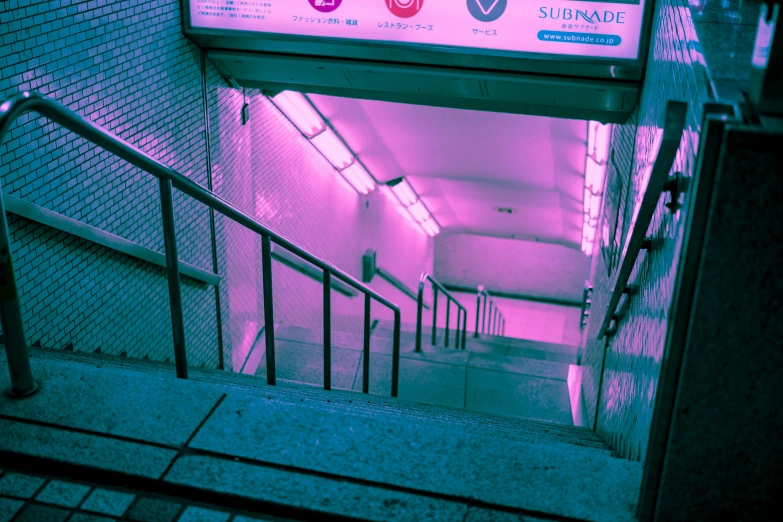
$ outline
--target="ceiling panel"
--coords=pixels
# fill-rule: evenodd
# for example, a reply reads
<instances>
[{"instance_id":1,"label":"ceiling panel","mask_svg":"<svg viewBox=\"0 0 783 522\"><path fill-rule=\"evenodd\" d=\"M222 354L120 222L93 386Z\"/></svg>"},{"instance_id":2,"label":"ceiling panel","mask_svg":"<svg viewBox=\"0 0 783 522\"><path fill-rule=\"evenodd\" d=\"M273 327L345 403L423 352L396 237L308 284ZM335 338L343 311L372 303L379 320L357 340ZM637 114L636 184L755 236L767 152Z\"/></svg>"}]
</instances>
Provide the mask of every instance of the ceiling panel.
<instances>
[{"instance_id":1,"label":"ceiling panel","mask_svg":"<svg viewBox=\"0 0 783 522\"><path fill-rule=\"evenodd\" d=\"M316 95L309 95L310 99L342 136L380 183L405 176L445 230L503 237L513 237L579 246L581 239L584 158L586 153L586 125L585 121L450 109ZM496 212L497 206L515 209L511 215Z\"/></svg>"}]
</instances>

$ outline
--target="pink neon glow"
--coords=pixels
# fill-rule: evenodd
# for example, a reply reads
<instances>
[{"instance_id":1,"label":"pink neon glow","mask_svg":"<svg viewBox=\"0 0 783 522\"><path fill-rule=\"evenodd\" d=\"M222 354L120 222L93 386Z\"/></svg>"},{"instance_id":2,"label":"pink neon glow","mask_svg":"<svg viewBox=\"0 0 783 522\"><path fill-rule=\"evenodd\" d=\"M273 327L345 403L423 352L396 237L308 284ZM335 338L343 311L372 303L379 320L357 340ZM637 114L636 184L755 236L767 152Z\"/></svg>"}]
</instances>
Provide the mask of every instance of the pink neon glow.
<instances>
[{"instance_id":1,"label":"pink neon glow","mask_svg":"<svg viewBox=\"0 0 783 522\"><path fill-rule=\"evenodd\" d=\"M587 256L592 254L597 224L603 197L603 188L606 171L606 165L609 154L610 145L611 127L591 120L588 125L587 153L585 163L585 183L583 207L584 218L581 249Z\"/></svg>"},{"instance_id":2,"label":"pink neon glow","mask_svg":"<svg viewBox=\"0 0 783 522\"><path fill-rule=\"evenodd\" d=\"M328 128L310 140L313 144L327 159L333 166L339 170L343 170L354 163L354 157L351 152L330 128Z\"/></svg>"},{"instance_id":3,"label":"pink neon glow","mask_svg":"<svg viewBox=\"0 0 783 522\"><path fill-rule=\"evenodd\" d=\"M326 124L317 112L303 94L292 91L284 91L271 98L275 104L294 124L306 137L311 138L322 132L326 129Z\"/></svg>"},{"instance_id":4,"label":"pink neon glow","mask_svg":"<svg viewBox=\"0 0 783 522\"><path fill-rule=\"evenodd\" d=\"M365 195L372 191L375 187L375 183L370 175L361 164L357 162L340 172L352 186L360 193Z\"/></svg>"},{"instance_id":5,"label":"pink neon glow","mask_svg":"<svg viewBox=\"0 0 783 522\"><path fill-rule=\"evenodd\" d=\"M407 180L403 179L402 181L392 187L392 189L399 199L402 204L407 207L415 203L418 198Z\"/></svg>"},{"instance_id":6,"label":"pink neon glow","mask_svg":"<svg viewBox=\"0 0 783 522\"><path fill-rule=\"evenodd\" d=\"M426 231L429 236L433 237L440 233L440 229L439 227L433 218L428 220L421 223L422 228Z\"/></svg>"},{"instance_id":7,"label":"pink neon glow","mask_svg":"<svg viewBox=\"0 0 783 522\"><path fill-rule=\"evenodd\" d=\"M427 220L431 217L429 213L426 208L421 201L418 201L412 205L408 207L408 210L417 222L421 223Z\"/></svg>"}]
</instances>

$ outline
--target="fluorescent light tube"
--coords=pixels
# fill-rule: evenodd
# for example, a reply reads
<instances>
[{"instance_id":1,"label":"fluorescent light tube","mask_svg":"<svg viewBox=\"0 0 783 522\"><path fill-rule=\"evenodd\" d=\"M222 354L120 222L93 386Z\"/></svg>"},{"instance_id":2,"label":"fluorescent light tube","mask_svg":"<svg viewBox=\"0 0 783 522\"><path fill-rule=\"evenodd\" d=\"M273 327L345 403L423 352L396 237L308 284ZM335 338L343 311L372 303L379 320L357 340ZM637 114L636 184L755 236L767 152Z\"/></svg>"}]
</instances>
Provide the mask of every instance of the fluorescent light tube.
<instances>
[{"instance_id":1,"label":"fluorescent light tube","mask_svg":"<svg viewBox=\"0 0 783 522\"><path fill-rule=\"evenodd\" d=\"M393 186L392 189L399 199L402 204L407 207L415 203L418 198L407 180L403 178L400 182Z\"/></svg>"},{"instance_id":2,"label":"fluorescent light tube","mask_svg":"<svg viewBox=\"0 0 783 522\"><path fill-rule=\"evenodd\" d=\"M375 187L375 183L373 179L360 163L356 162L352 165L340 172L352 186L360 193L365 195L372 191Z\"/></svg>"},{"instance_id":3,"label":"fluorescent light tube","mask_svg":"<svg viewBox=\"0 0 783 522\"><path fill-rule=\"evenodd\" d=\"M440 233L440 229L439 227L433 218L428 220L421 223L422 228L426 231L429 236L433 237Z\"/></svg>"},{"instance_id":4,"label":"fluorescent light tube","mask_svg":"<svg viewBox=\"0 0 783 522\"><path fill-rule=\"evenodd\" d=\"M284 91L271 98L275 104L288 118L306 137L311 138L326 130L326 125L324 121L308 100L300 93L292 91Z\"/></svg>"},{"instance_id":5,"label":"fluorescent light tube","mask_svg":"<svg viewBox=\"0 0 783 522\"><path fill-rule=\"evenodd\" d=\"M330 128L328 128L311 139L311 143L322 153L333 166L339 170L343 170L354 163L354 157L351 152Z\"/></svg>"},{"instance_id":6,"label":"fluorescent light tube","mask_svg":"<svg viewBox=\"0 0 783 522\"><path fill-rule=\"evenodd\" d=\"M421 223L431 218L431 216L426 208L421 201L417 201L417 202L407 208L413 217L417 222Z\"/></svg>"}]
</instances>

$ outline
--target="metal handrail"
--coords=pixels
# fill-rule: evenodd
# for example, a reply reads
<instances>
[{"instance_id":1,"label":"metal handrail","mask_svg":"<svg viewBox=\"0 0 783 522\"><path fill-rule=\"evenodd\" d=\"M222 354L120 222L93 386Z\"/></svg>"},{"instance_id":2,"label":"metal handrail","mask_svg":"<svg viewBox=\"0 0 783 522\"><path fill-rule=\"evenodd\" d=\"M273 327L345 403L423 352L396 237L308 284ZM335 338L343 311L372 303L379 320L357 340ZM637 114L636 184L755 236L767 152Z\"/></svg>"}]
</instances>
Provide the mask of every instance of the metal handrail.
<instances>
[{"instance_id":1,"label":"metal handrail","mask_svg":"<svg viewBox=\"0 0 783 522\"><path fill-rule=\"evenodd\" d=\"M476 323L474 338L478 338L480 333L483 334L502 336L505 334L505 325L506 321L503 315L495 304L489 291L481 284L477 290ZM489 317L487 317L487 304L488 300L490 305L489 310ZM482 309L482 297L484 298Z\"/></svg>"},{"instance_id":2,"label":"metal handrail","mask_svg":"<svg viewBox=\"0 0 783 522\"><path fill-rule=\"evenodd\" d=\"M265 324L274 324L272 293L271 262L271 246L273 242L324 271L324 389L331 389L331 277L337 278L365 295L364 353L365 369L369 363L370 347L370 304L372 299L392 310L394 315L392 374L392 397L398 394L401 316L400 308L340 269L272 230L213 193L151 157L127 142L87 120L54 100L35 92L23 92L13 96L0 105L0 145L13 121L25 113L34 112L44 116L154 176L160 180L161 203L177 376L187 379L187 365L179 279L179 262L177 257L172 194L172 185L182 192L262 237L263 292ZM0 317L5 335L6 349L12 383L9 392L14 396L28 395L35 392L36 386L30 367L17 287L11 256L6 213L0 197ZM273 329L266 329L267 380L271 386L276 383ZM370 372L364 371L363 392L368 393Z\"/></svg>"},{"instance_id":3,"label":"metal handrail","mask_svg":"<svg viewBox=\"0 0 783 522\"><path fill-rule=\"evenodd\" d=\"M455 348L464 350L466 346L466 325L467 311L447 289L439 282L426 272L421 275L418 289L417 302L417 321L415 347L415 352L421 352L422 321L423 295L427 281L432 284L433 292L433 319L431 345L434 346L437 344L437 307L439 291L445 295L446 299L445 347L449 346L450 303L453 301L457 307L457 317L455 333ZM462 334L460 338L460 318L462 321Z\"/></svg>"},{"instance_id":4,"label":"metal handrail","mask_svg":"<svg viewBox=\"0 0 783 522\"><path fill-rule=\"evenodd\" d=\"M379 266L376 269L376 274L407 296L414 300L417 300L417 293L411 289L390 272ZM423 303L423 308L429 310L429 307L427 303Z\"/></svg>"},{"instance_id":5,"label":"metal handrail","mask_svg":"<svg viewBox=\"0 0 783 522\"><path fill-rule=\"evenodd\" d=\"M687 111L687 104L683 102L669 101L666 108L662 139L639 210L630 236L626 244L615 285L599 331L597 339L602 339L610 328L611 323L617 319L615 313L623 294L633 294L633 289L627 285L641 250L653 248L653 241L646 235L662 193L669 190L676 199L679 180L679 176L669 176L683 136ZM677 202L673 200L670 208L674 209Z\"/></svg>"}]
</instances>

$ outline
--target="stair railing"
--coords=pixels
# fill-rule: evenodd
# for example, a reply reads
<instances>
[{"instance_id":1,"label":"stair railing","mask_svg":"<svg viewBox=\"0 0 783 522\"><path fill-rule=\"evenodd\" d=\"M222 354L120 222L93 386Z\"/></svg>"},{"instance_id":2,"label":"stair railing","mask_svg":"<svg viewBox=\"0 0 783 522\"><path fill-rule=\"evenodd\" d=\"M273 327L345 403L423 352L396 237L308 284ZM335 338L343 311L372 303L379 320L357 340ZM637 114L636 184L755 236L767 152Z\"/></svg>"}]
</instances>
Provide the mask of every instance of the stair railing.
<instances>
[{"instance_id":1,"label":"stair railing","mask_svg":"<svg viewBox=\"0 0 783 522\"><path fill-rule=\"evenodd\" d=\"M369 392L370 311L372 299L394 311L394 321L391 396L398 396L401 316L400 308L338 268L277 233L208 190L151 157L117 136L94 124L57 102L37 92L23 92L11 97L0 105L0 145L14 120L26 113L34 112L44 116L159 179L172 328L177 377L186 379L188 374L181 293L179 281L179 261L177 257L172 186L208 207L261 236L262 242L263 294L265 324L272 325L274 321L271 263L272 259L272 242L315 266L323 271L324 369L324 389L331 389L331 282L334 277L365 295L363 393ZM31 370L11 252L7 218L2 198L0 198L0 315L11 379L10 396L19 397L34 394L38 387ZM266 328L267 382L271 385L276 385L274 328Z\"/></svg>"},{"instance_id":2,"label":"stair railing","mask_svg":"<svg viewBox=\"0 0 783 522\"><path fill-rule=\"evenodd\" d=\"M494 303L492 296L484 286L480 285L477 291L476 322L475 332L473 337L478 338L480 334L485 334L501 336L505 335L505 318ZM487 302L489 302L489 316L487 316ZM482 297L483 299L483 308L482 305Z\"/></svg>"},{"instance_id":3,"label":"stair railing","mask_svg":"<svg viewBox=\"0 0 783 522\"><path fill-rule=\"evenodd\" d=\"M449 347L449 340L450 306L453 301L457 308L457 317L455 333L455 348L464 350L466 346L466 335L467 311L445 287L425 271L421 276L418 289L417 302L417 320L415 346L415 352L421 352L422 322L422 315L424 300L423 294L427 283L431 283L433 290L433 303L432 307L433 313L431 344L434 347L437 343L437 309L439 293L442 293L446 298L445 347ZM460 320L462 325L460 329Z\"/></svg>"}]
</instances>

